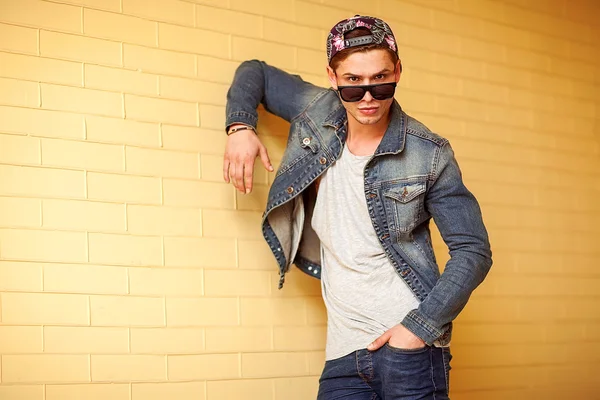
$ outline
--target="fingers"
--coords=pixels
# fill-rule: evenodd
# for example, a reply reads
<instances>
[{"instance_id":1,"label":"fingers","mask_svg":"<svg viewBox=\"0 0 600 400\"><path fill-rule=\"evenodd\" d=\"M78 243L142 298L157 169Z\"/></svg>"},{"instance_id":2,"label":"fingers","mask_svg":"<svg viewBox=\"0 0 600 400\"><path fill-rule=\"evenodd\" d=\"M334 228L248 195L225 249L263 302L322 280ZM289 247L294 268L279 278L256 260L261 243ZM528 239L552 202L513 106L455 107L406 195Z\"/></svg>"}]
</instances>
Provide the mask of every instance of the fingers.
<instances>
[{"instance_id":1,"label":"fingers","mask_svg":"<svg viewBox=\"0 0 600 400\"><path fill-rule=\"evenodd\" d=\"M254 159L250 159L248 160L247 160L244 166L244 175L245 193L248 194L251 192L252 188L253 171L254 165Z\"/></svg>"},{"instance_id":2,"label":"fingers","mask_svg":"<svg viewBox=\"0 0 600 400\"><path fill-rule=\"evenodd\" d=\"M234 172L232 176L234 187L242 193L245 193L244 182L244 164L242 160L237 160L235 164Z\"/></svg>"},{"instance_id":3,"label":"fingers","mask_svg":"<svg viewBox=\"0 0 600 400\"><path fill-rule=\"evenodd\" d=\"M386 332L370 344L367 347L368 350L372 351L376 350L380 348L386 343L388 342L391 336L391 332L390 331L386 331Z\"/></svg>"},{"instance_id":4,"label":"fingers","mask_svg":"<svg viewBox=\"0 0 600 400\"><path fill-rule=\"evenodd\" d=\"M262 146L261 146L259 152L260 150L260 157L263 164L266 169L271 172L274 170L269 158L268 153L266 147Z\"/></svg>"},{"instance_id":5,"label":"fingers","mask_svg":"<svg viewBox=\"0 0 600 400\"><path fill-rule=\"evenodd\" d=\"M224 157L223 168L223 177L226 183L230 183L230 162L228 158L229 157Z\"/></svg>"}]
</instances>

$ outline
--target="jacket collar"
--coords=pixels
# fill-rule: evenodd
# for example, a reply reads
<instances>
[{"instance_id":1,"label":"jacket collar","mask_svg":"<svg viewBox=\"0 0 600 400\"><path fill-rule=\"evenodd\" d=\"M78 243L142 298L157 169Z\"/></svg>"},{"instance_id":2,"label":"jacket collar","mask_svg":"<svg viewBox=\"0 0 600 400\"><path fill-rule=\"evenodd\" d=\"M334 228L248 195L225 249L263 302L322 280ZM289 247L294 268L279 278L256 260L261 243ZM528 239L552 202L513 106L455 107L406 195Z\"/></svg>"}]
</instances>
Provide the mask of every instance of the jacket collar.
<instances>
[{"instance_id":1,"label":"jacket collar","mask_svg":"<svg viewBox=\"0 0 600 400\"><path fill-rule=\"evenodd\" d=\"M395 99L390 108L391 116L390 122L386 131L378 147L375 152L375 155L384 154L397 154L404 150L406 134L407 117ZM340 130L340 128L346 124L347 120L347 113L340 101L339 104L325 119L323 125L335 128L336 132Z\"/></svg>"}]
</instances>

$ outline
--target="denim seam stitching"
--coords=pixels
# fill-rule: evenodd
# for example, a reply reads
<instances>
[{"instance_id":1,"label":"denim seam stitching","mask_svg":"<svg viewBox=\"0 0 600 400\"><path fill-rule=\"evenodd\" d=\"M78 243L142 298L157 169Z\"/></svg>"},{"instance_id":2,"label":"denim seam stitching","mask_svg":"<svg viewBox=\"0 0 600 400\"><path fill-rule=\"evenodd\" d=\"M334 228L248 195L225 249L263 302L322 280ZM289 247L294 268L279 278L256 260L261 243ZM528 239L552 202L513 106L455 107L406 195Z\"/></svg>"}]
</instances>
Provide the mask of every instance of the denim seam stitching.
<instances>
[{"instance_id":1,"label":"denim seam stitching","mask_svg":"<svg viewBox=\"0 0 600 400\"><path fill-rule=\"evenodd\" d=\"M433 350L430 350L430 361L431 369L430 367L432 383L434 388L433 396L433 400L437 399L436 398L437 386L436 387L435 377L435 373L433 355L434 354ZM442 358L443 360L443 355Z\"/></svg>"}]
</instances>

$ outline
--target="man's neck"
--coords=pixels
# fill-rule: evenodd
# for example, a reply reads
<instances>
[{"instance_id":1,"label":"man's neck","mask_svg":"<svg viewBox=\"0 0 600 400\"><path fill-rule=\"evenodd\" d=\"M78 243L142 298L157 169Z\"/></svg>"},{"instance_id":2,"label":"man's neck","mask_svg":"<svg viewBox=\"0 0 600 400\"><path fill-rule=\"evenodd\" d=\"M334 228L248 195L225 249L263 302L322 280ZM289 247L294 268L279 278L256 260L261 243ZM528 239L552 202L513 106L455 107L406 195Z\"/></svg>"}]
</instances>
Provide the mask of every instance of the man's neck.
<instances>
[{"instance_id":1,"label":"man's neck","mask_svg":"<svg viewBox=\"0 0 600 400\"><path fill-rule=\"evenodd\" d=\"M387 114L378 122L370 125L362 124L348 114L347 136L346 145L353 154L359 156L374 154L385 133L390 122L391 110L388 110Z\"/></svg>"}]
</instances>

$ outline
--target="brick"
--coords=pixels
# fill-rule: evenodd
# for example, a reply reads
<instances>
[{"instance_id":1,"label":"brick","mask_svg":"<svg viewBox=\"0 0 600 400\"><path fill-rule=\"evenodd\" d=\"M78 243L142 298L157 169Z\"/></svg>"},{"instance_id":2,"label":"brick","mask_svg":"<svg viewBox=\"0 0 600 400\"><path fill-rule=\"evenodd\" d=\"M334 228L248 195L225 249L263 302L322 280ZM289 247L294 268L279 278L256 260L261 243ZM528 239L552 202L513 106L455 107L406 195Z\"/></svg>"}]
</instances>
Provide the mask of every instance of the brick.
<instances>
[{"instance_id":1,"label":"brick","mask_svg":"<svg viewBox=\"0 0 600 400\"><path fill-rule=\"evenodd\" d=\"M42 102L42 107L46 109L57 110L117 117L121 117L123 113L123 106L121 94L95 90L45 84L41 84Z\"/></svg>"},{"instance_id":2,"label":"brick","mask_svg":"<svg viewBox=\"0 0 600 400\"><path fill-rule=\"evenodd\" d=\"M549 56L544 54L534 52L530 50L519 49L517 48L508 47L506 50L507 58L511 66L549 72L551 60Z\"/></svg>"},{"instance_id":3,"label":"brick","mask_svg":"<svg viewBox=\"0 0 600 400\"><path fill-rule=\"evenodd\" d=\"M240 63L238 62L227 60L223 60L206 56L198 55L196 56L197 70L197 77L202 80L230 84L233 78L235 71Z\"/></svg>"},{"instance_id":4,"label":"brick","mask_svg":"<svg viewBox=\"0 0 600 400\"><path fill-rule=\"evenodd\" d=\"M262 218L260 212L239 211L209 210L203 210L202 216L203 222L203 234L209 237L224 238L236 238L253 239L262 238L261 230L261 222Z\"/></svg>"},{"instance_id":5,"label":"brick","mask_svg":"<svg viewBox=\"0 0 600 400\"><path fill-rule=\"evenodd\" d=\"M276 298L240 298L241 316L241 322L242 326L294 326L306 324L306 305L304 299L294 298L286 299Z\"/></svg>"},{"instance_id":6,"label":"brick","mask_svg":"<svg viewBox=\"0 0 600 400\"><path fill-rule=\"evenodd\" d=\"M150 98L126 94L125 97L125 111L127 118L131 118L144 121L196 126L198 125L198 113L196 104L186 102L162 99Z\"/></svg>"},{"instance_id":7,"label":"brick","mask_svg":"<svg viewBox=\"0 0 600 400\"><path fill-rule=\"evenodd\" d=\"M293 20L294 12L294 4L293 0L230 0L230 8L241 11L283 20Z\"/></svg>"},{"instance_id":8,"label":"brick","mask_svg":"<svg viewBox=\"0 0 600 400\"><path fill-rule=\"evenodd\" d=\"M266 242L263 240L237 240L237 248L239 268L270 271L275 271L278 267L275 258Z\"/></svg>"},{"instance_id":9,"label":"brick","mask_svg":"<svg viewBox=\"0 0 600 400\"><path fill-rule=\"evenodd\" d=\"M215 155L209 155L201 154L200 158L201 164L201 174L202 180L218 182L220 183L224 182L223 175L223 165L224 159L222 154L217 156ZM255 162L255 166L261 162L257 160Z\"/></svg>"},{"instance_id":10,"label":"brick","mask_svg":"<svg viewBox=\"0 0 600 400\"><path fill-rule=\"evenodd\" d=\"M39 110L0 106L0 131L10 133L20 133L41 136L71 138L83 138L84 134L84 121L83 116L53 111Z\"/></svg>"},{"instance_id":11,"label":"brick","mask_svg":"<svg viewBox=\"0 0 600 400\"><path fill-rule=\"evenodd\" d=\"M272 336L270 328L206 328L206 350L212 353L245 352L268 351L272 349Z\"/></svg>"},{"instance_id":12,"label":"brick","mask_svg":"<svg viewBox=\"0 0 600 400\"><path fill-rule=\"evenodd\" d=\"M172 22L183 25L194 26L194 12L193 5L182 1L172 0L122 0L123 13L143 17L150 20Z\"/></svg>"},{"instance_id":13,"label":"brick","mask_svg":"<svg viewBox=\"0 0 600 400\"><path fill-rule=\"evenodd\" d=\"M170 383L163 382L165 383L135 383L131 385L131 391L132 395L131 400L160 400L169 398L181 400L205 400L205 382L192 382Z\"/></svg>"},{"instance_id":14,"label":"brick","mask_svg":"<svg viewBox=\"0 0 600 400\"><path fill-rule=\"evenodd\" d=\"M201 236L201 224L200 211L196 209L188 209L167 207L145 206L128 206L128 231L135 234L145 234L169 236Z\"/></svg>"},{"instance_id":15,"label":"brick","mask_svg":"<svg viewBox=\"0 0 600 400\"><path fill-rule=\"evenodd\" d=\"M158 77L154 75L143 73L139 71L132 71L118 68L114 68L85 64L85 87L120 92L144 95L158 95Z\"/></svg>"},{"instance_id":16,"label":"brick","mask_svg":"<svg viewBox=\"0 0 600 400\"><path fill-rule=\"evenodd\" d=\"M40 140L28 137L10 135L0 134L0 162L12 164L41 164L40 149Z\"/></svg>"},{"instance_id":17,"label":"brick","mask_svg":"<svg viewBox=\"0 0 600 400\"><path fill-rule=\"evenodd\" d=\"M534 92L543 92L563 96L570 96L573 91L573 87L568 79L554 75L536 74L531 74L531 82L532 88Z\"/></svg>"},{"instance_id":18,"label":"brick","mask_svg":"<svg viewBox=\"0 0 600 400\"><path fill-rule=\"evenodd\" d=\"M489 122L504 124L522 128L532 128L534 117L532 111L518 109L508 106L495 106L489 105L487 116Z\"/></svg>"},{"instance_id":19,"label":"brick","mask_svg":"<svg viewBox=\"0 0 600 400\"><path fill-rule=\"evenodd\" d=\"M263 18L263 35L264 39L269 41L274 42L301 47L320 50L324 58L325 41L322 36L322 31L315 28L304 27L296 24L282 21L278 19Z\"/></svg>"},{"instance_id":20,"label":"brick","mask_svg":"<svg viewBox=\"0 0 600 400\"><path fill-rule=\"evenodd\" d=\"M164 199L165 205L183 207L218 208L224 208L233 209L234 203L234 190L232 186L224 183L214 183L195 181L166 179L163 182ZM198 215L197 222L201 221Z\"/></svg>"},{"instance_id":21,"label":"brick","mask_svg":"<svg viewBox=\"0 0 600 400\"><path fill-rule=\"evenodd\" d=\"M162 265L162 242L160 237L119 235L107 234L89 233L89 257L91 263L134 266L143 266Z\"/></svg>"},{"instance_id":22,"label":"brick","mask_svg":"<svg viewBox=\"0 0 600 400\"><path fill-rule=\"evenodd\" d=\"M410 89L418 91L423 91L433 93L443 93L446 95L460 95L463 82L458 78L441 75L415 69L411 69L410 72Z\"/></svg>"},{"instance_id":23,"label":"brick","mask_svg":"<svg viewBox=\"0 0 600 400\"><path fill-rule=\"evenodd\" d=\"M37 36L37 31L34 29L26 28L12 25L0 24L0 50L12 51L17 52L33 54L37 54L38 45Z\"/></svg>"},{"instance_id":24,"label":"brick","mask_svg":"<svg viewBox=\"0 0 600 400\"><path fill-rule=\"evenodd\" d=\"M128 384L117 384L113 383L107 384L88 384L71 385L45 385L46 391L46 395L45 400L77 400L81 399L92 400L102 400L106 399L117 400L129 400L129 393L130 389Z\"/></svg>"},{"instance_id":25,"label":"brick","mask_svg":"<svg viewBox=\"0 0 600 400\"><path fill-rule=\"evenodd\" d=\"M200 81L191 79L171 77L160 77L160 95L166 98L194 102L224 106L226 102L226 97L229 86L222 84Z\"/></svg>"},{"instance_id":26,"label":"brick","mask_svg":"<svg viewBox=\"0 0 600 400\"><path fill-rule=\"evenodd\" d=\"M106 266L84 265L50 264L44 266L44 291L53 292L78 293L87 294L95 293L102 294L128 294L128 280L126 268Z\"/></svg>"},{"instance_id":27,"label":"brick","mask_svg":"<svg viewBox=\"0 0 600 400\"><path fill-rule=\"evenodd\" d=\"M230 326L238 324L238 302L236 298L202 298L196 299L174 298L167 298L166 302L167 312L167 326L184 326L188 327L197 326Z\"/></svg>"},{"instance_id":28,"label":"brick","mask_svg":"<svg viewBox=\"0 0 600 400\"><path fill-rule=\"evenodd\" d=\"M0 53L0 75L4 77L19 79L34 80L44 82L74 85L81 85L83 80L81 64L73 62L43 58L34 56L4 53Z\"/></svg>"},{"instance_id":29,"label":"brick","mask_svg":"<svg viewBox=\"0 0 600 400\"><path fill-rule=\"evenodd\" d=\"M72 141L48 139L42 139L41 143L42 159L42 165L71 168L115 172L124 171L124 150L122 146L90 143Z\"/></svg>"},{"instance_id":30,"label":"brick","mask_svg":"<svg viewBox=\"0 0 600 400\"><path fill-rule=\"evenodd\" d=\"M44 219L44 227L49 228L86 231L126 231L126 226L125 209L123 205L104 203L85 201L59 200L44 200L42 208Z\"/></svg>"},{"instance_id":31,"label":"brick","mask_svg":"<svg viewBox=\"0 0 600 400\"><path fill-rule=\"evenodd\" d=\"M475 301L470 301L461 313L458 318L462 322L513 322L517 319L518 305L516 300L510 300L493 298L491 299L478 299Z\"/></svg>"},{"instance_id":32,"label":"brick","mask_svg":"<svg viewBox=\"0 0 600 400\"><path fill-rule=\"evenodd\" d=\"M207 295L256 296L268 296L271 292L271 274L263 271L205 271L205 290Z\"/></svg>"},{"instance_id":33,"label":"brick","mask_svg":"<svg viewBox=\"0 0 600 400\"><path fill-rule=\"evenodd\" d=\"M266 206L269 192L269 188L265 186L259 186L253 184L252 192L248 195L240 193L239 191L236 191L235 194L237 198L236 205L237 210L255 211L262 211L266 209Z\"/></svg>"},{"instance_id":34,"label":"brick","mask_svg":"<svg viewBox=\"0 0 600 400\"><path fill-rule=\"evenodd\" d=\"M415 91L408 89L403 89L395 96L405 110L410 114L421 112L427 113L431 113L435 109L436 105L435 106L437 97L432 95L421 92Z\"/></svg>"},{"instance_id":35,"label":"brick","mask_svg":"<svg viewBox=\"0 0 600 400\"><path fill-rule=\"evenodd\" d=\"M303 1L296 1L294 5L295 7L295 13L289 15L295 15L295 21L305 25L322 29L328 31L339 21L348 18L348 12L337 8L323 6ZM256 3L259 1L255 0L254 2L246 2L250 7L250 3ZM231 0L240 3L243 0ZM290 19L288 16L288 18L276 17L279 19ZM398 35L397 31L394 35Z\"/></svg>"},{"instance_id":36,"label":"brick","mask_svg":"<svg viewBox=\"0 0 600 400\"><path fill-rule=\"evenodd\" d=\"M232 59L242 61L249 59L258 58L280 68L287 69L292 69L296 67L294 49L291 47L273 43L269 43L253 39L237 37L232 37Z\"/></svg>"},{"instance_id":37,"label":"brick","mask_svg":"<svg viewBox=\"0 0 600 400\"><path fill-rule=\"evenodd\" d=\"M323 300L321 297L312 297L307 299L306 303L307 317L307 321L309 325L326 325L327 321L327 314Z\"/></svg>"},{"instance_id":38,"label":"brick","mask_svg":"<svg viewBox=\"0 0 600 400\"><path fill-rule=\"evenodd\" d=\"M309 368L309 373L312 375L320 375L323 369L325 362L325 351L320 351L318 352L313 352L307 353L308 364Z\"/></svg>"},{"instance_id":39,"label":"brick","mask_svg":"<svg viewBox=\"0 0 600 400\"><path fill-rule=\"evenodd\" d=\"M44 385L5 385L0 387L0 397L4 400L44 400ZM48 396L47 399L52 400Z\"/></svg>"},{"instance_id":40,"label":"brick","mask_svg":"<svg viewBox=\"0 0 600 400\"><path fill-rule=\"evenodd\" d=\"M247 378L260 378L275 377L298 376L306 375L308 372L308 364L304 353L248 353L242 355L242 377Z\"/></svg>"},{"instance_id":41,"label":"brick","mask_svg":"<svg viewBox=\"0 0 600 400\"><path fill-rule=\"evenodd\" d=\"M91 172L87 174L87 185L88 195L89 199L143 204L161 204L161 198L160 180L156 178L96 173Z\"/></svg>"},{"instance_id":42,"label":"brick","mask_svg":"<svg viewBox=\"0 0 600 400\"><path fill-rule=\"evenodd\" d=\"M320 350L325 348L326 330L326 326L311 327L273 327L274 347L275 351L301 351Z\"/></svg>"},{"instance_id":43,"label":"brick","mask_svg":"<svg viewBox=\"0 0 600 400\"><path fill-rule=\"evenodd\" d=\"M251 380L212 381L207 381L207 399L231 399L252 398L264 400L273 400L273 384L271 380L261 380L253 379Z\"/></svg>"},{"instance_id":44,"label":"brick","mask_svg":"<svg viewBox=\"0 0 600 400\"><path fill-rule=\"evenodd\" d=\"M546 111L552 111L556 107L554 98L552 96L534 93L529 90L524 90L512 88L509 88L509 103L513 106L520 108L525 108Z\"/></svg>"},{"instance_id":45,"label":"brick","mask_svg":"<svg viewBox=\"0 0 600 400\"><path fill-rule=\"evenodd\" d=\"M137 326L153 327L164 326L165 311L164 306L164 299L160 298L139 297L127 296L90 296L91 322L92 326L111 326L115 327L120 326L132 327Z\"/></svg>"},{"instance_id":46,"label":"brick","mask_svg":"<svg viewBox=\"0 0 600 400\"><path fill-rule=\"evenodd\" d=\"M322 50L312 50L299 48L297 51L297 69L302 72L312 73L317 75L323 73L325 69L326 63L326 56Z\"/></svg>"},{"instance_id":47,"label":"brick","mask_svg":"<svg viewBox=\"0 0 600 400\"><path fill-rule=\"evenodd\" d=\"M586 81L590 82L594 82L595 70L593 66L583 62L568 60L564 60L554 57L550 59L550 73L554 75L558 75Z\"/></svg>"},{"instance_id":48,"label":"brick","mask_svg":"<svg viewBox=\"0 0 600 400\"><path fill-rule=\"evenodd\" d=\"M434 31L419 27L408 25L404 25L401 30L400 34L396 33L396 37L399 42L399 47L402 48L402 44L406 44L442 53L458 54L460 50L460 41L458 37L452 34ZM446 70L452 70L451 66ZM441 54L436 54L436 56L441 56ZM444 65L440 63L439 66Z\"/></svg>"},{"instance_id":49,"label":"brick","mask_svg":"<svg viewBox=\"0 0 600 400\"><path fill-rule=\"evenodd\" d=\"M199 353L204 351L204 330L199 328L131 328L131 353L156 354L192 354Z\"/></svg>"},{"instance_id":50,"label":"brick","mask_svg":"<svg viewBox=\"0 0 600 400\"><path fill-rule=\"evenodd\" d=\"M121 44L115 42L99 39L45 31L40 31L40 55L55 58L62 58L70 60L117 66L122 65L121 52Z\"/></svg>"},{"instance_id":51,"label":"brick","mask_svg":"<svg viewBox=\"0 0 600 400\"><path fill-rule=\"evenodd\" d=\"M19 262L12 262L2 261L0 264L0 291L29 291L38 292L42 291L42 267L40 264Z\"/></svg>"},{"instance_id":52,"label":"brick","mask_svg":"<svg viewBox=\"0 0 600 400\"><path fill-rule=\"evenodd\" d=\"M126 164L128 173L143 175L188 178L199 178L199 157L197 153L187 153L170 151L166 150L142 149L134 147L126 147Z\"/></svg>"},{"instance_id":53,"label":"brick","mask_svg":"<svg viewBox=\"0 0 600 400\"><path fill-rule=\"evenodd\" d=\"M2 293L2 323L19 324L87 325L89 324L88 305L88 300L87 296L79 295L55 294L43 293Z\"/></svg>"},{"instance_id":54,"label":"brick","mask_svg":"<svg viewBox=\"0 0 600 400\"><path fill-rule=\"evenodd\" d=\"M127 328L71 327L62 327L44 326L44 353L51 353L88 354L116 354L129 352L129 334Z\"/></svg>"},{"instance_id":55,"label":"brick","mask_svg":"<svg viewBox=\"0 0 600 400\"><path fill-rule=\"evenodd\" d=\"M164 237L165 255L165 265L170 267L217 268L233 268L236 264L235 241L231 239L191 238L186 238Z\"/></svg>"},{"instance_id":56,"label":"brick","mask_svg":"<svg viewBox=\"0 0 600 400\"><path fill-rule=\"evenodd\" d=\"M468 38L461 38L460 43L461 55L474 59L478 59L493 63L505 63L508 59L513 66L513 59L506 54L512 50L517 50L513 48L507 48L506 46L476 39ZM471 29L470 27L466 26L466 29Z\"/></svg>"},{"instance_id":57,"label":"brick","mask_svg":"<svg viewBox=\"0 0 600 400\"><path fill-rule=\"evenodd\" d=\"M479 119L484 120L487 113L488 107L486 104L482 104L480 101L466 100L450 97L444 97L440 96L436 98L436 105L435 109L437 113L451 117L469 119Z\"/></svg>"},{"instance_id":58,"label":"brick","mask_svg":"<svg viewBox=\"0 0 600 400\"><path fill-rule=\"evenodd\" d=\"M130 292L134 295L160 295L199 296L203 294L203 274L201 270L181 270L171 269L143 268L133 268L129 270L130 288Z\"/></svg>"},{"instance_id":59,"label":"brick","mask_svg":"<svg viewBox=\"0 0 600 400\"><path fill-rule=\"evenodd\" d=\"M222 156L224 152L227 138L223 130L210 130L193 127L186 127L167 125L162 125L162 141L164 149L175 150L192 151L204 154L217 154Z\"/></svg>"},{"instance_id":60,"label":"brick","mask_svg":"<svg viewBox=\"0 0 600 400\"><path fill-rule=\"evenodd\" d=\"M140 122L114 118L109 118L90 116L86 116L87 139L91 141L100 142L115 143L123 145L135 145L147 147L160 147L160 138L159 125L157 124Z\"/></svg>"},{"instance_id":61,"label":"brick","mask_svg":"<svg viewBox=\"0 0 600 400\"><path fill-rule=\"evenodd\" d=\"M168 356L168 372L169 380L173 381L190 380L215 380L230 379L239 377L239 354L211 354L209 355L186 355Z\"/></svg>"},{"instance_id":62,"label":"brick","mask_svg":"<svg viewBox=\"0 0 600 400\"><path fill-rule=\"evenodd\" d=\"M40 200L10 197L0 197L0 226L21 227L41 227L41 204Z\"/></svg>"},{"instance_id":63,"label":"brick","mask_svg":"<svg viewBox=\"0 0 600 400\"><path fill-rule=\"evenodd\" d=\"M35 261L87 262L86 249L86 237L85 233L31 230L21 230L14 229L10 230L0 230L0 253L4 259Z\"/></svg>"},{"instance_id":64,"label":"brick","mask_svg":"<svg viewBox=\"0 0 600 400\"><path fill-rule=\"evenodd\" d=\"M126 68L133 69L143 72L150 72L162 74L189 76L191 77L195 75L195 57L191 54L184 54L165 50L142 47L128 44L123 44L123 63Z\"/></svg>"},{"instance_id":65,"label":"brick","mask_svg":"<svg viewBox=\"0 0 600 400\"><path fill-rule=\"evenodd\" d=\"M15 326L0 326L0 352L4 355L8 354L29 353L41 353L43 350L43 335L41 327Z\"/></svg>"},{"instance_id":66,"label":"brick","mask_svg":"<svg viewBox=\"0 0 600 400\"><path fill-rule=\"evenodd\" d=\"M88 357L84 355L3 355L2 360L2 365L3 383L18 383L37 382L42 383L79 382L89 382L90 367Z\"/></svg>"},{"instance_id":67,"label":"brick","mask_svg":"<svg viewBox=\"0 0 600 400\"><path fill-rule=\"evenodd\" d=\"M107 381L110 382L125 382L155 380L162 380L166 379L166 369L164 356L152 355L91 355L91 375L92 381L97 382Z\"/></svg>"},{"instance_id":68,"label":"brick","mask_svg":"<svg viewBox=\"0 0 600 400\"><path fill-rule=\"evenodd\" d=\"M113 13L93 10L85 8L83 14L83 30L85 34L93 37L100 38L111 39L117 41L138 44L148 46L157 46L157 32L156 23L139 18Z\"/></svg>"},{"instance_id":69,"label":"brick","mask_svg":"<svg viewBox=\"0 0 600 400\"><path fill-rule=\"evenodd\" d=\"M81 32L81 8L77 7L35 0L24 0L17 3L13 2L3 2L0 5L0 20L18 25L26 25L38 28L44 28L62 31L75 32Z\"/></svg>"},{"instance_id":70,"label":"brick","mask_svg":"<svg viewBox=\"0 0 600 400\"><path fill-rule=\"evenodd\" d=\"M184 27L160 23L158 33L159 47L163 49L173 50L202 55L211 56L222 58L229 58L229 36L225 34L201 29Z\"/></svg>"},{"instance_id":71,"label":"brick","mask_svg":"<svg viewBox=\"0 0 600 400\"><path fill-rule=\"evenodd\" d=\"M8 79L0 78L0 104L28 107L39 107L40 103L39 87L37 83Z\"/></svg>"},{"instance_id":72,"label":"brick","mask_svg":"<svg viewBox=\"0 0 600 400\"><path fill-rule=\"evenodd\" d=\"M299 400L317 397L319 385L319 381L318 377L299 377L295 378L291 378L275 379L275 398L278 399Z\"/></svg>"},{"instance_id":73,"label":"brick","mask_svg":"<svg viewBox=\"0 0 600 400\"><path fill-rule=\"evenodd\" d=\"M530 32L529 35L529 47L532 51L546 53L556 57L560 57L569 58L569 53L570 41L558 37Z\"/></svg>"},{"instance_id":74,"label":"brick","mask_svg":"<svg viewBox=\"0 0 600 400\"><path fill-rule=\"evenodd\" d=\"M67 3L75 5L80 5L89 8L103 9L116 12L121 12L121 7L120 0L62 0L63 3Z\"/></svg>"},{"instance_id":75,"label":"brick","mask_svg":"<svg viewBox=\"0 0 600 400\"><path fill-rule=\"evenodd\" d=\"M444 10L434 10L436 9L430 11L432 24L435 30L448 32L460 35L460 36L471 36L475 35L479 36L481 33L481 20L472 16L462 14L458 14L455 12L448 12ZM404 22L413 23L405 18L404 18ZM464 38L461 37L461 45Z\"/></svg>"},{"instance_id":76,"label":"brick","mask_svg":"<svg viewBox=\"0 0 600 400\"><path fill-rule=\"evenodd\" d=\"M206 105L202 104L204 105L200 105L200 125L202 128L213 129L224 129L225 125L225 107L219 106Z\"/></svg>"},{"instance_id":77,"label":"brick","mask_svg":"<svg viewBox=\"0 0 600 400\"><path fill-rule=\"evenodd\" d=\"M227 10L201 5L196 5L196 27L212 31L241 36L261 38L262 30L262 22L260 16L248 14ZM244 24L223 24L222 21L244 21Z\"/></svg>"}]
</instances>

